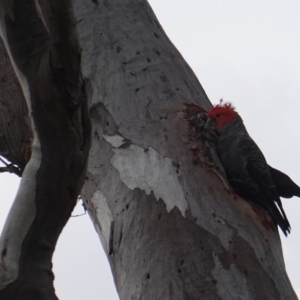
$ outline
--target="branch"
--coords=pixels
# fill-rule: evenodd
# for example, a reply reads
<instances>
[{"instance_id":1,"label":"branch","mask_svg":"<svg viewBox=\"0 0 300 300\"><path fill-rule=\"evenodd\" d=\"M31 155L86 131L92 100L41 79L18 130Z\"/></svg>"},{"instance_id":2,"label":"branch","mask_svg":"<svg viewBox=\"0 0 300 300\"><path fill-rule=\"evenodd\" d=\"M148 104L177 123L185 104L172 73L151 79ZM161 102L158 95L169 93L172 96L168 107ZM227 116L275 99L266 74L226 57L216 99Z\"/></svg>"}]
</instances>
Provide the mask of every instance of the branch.
<instances>
[{"instance_id":1,"label":"branch","mask_svg":"<svg viewBox=\"0 0 300 300\"><path fill-rule=\"evenodd\" d=\"M18 78L29 109L34 135L31 157L24 171L19 190L6 222L0 241L0 299L47 299L57 299L54 293L52 267L51 261L57 240L75 205L78 194L83 184L90 144L90 127L86 87L86 83L82 78L80 68L80 49L78 43L73 12L72 1L68 0L53 1L39 0L0 0L0 13L1 34Z\"/></svg>"},{"instance_id":2,"label":"branch","mask_svg":"<svg viewBox=\"0 0 300 300\"><path fill-rule=\"evenodd\" d=\"M9 164L4 161L6 160L3 160L0 156L0 161L7 167L0 167L0 173L6 172L13 173L19 176L20 178L22 174L22 171L17 167L12 164Z\"/></svg>"}]
</instances>

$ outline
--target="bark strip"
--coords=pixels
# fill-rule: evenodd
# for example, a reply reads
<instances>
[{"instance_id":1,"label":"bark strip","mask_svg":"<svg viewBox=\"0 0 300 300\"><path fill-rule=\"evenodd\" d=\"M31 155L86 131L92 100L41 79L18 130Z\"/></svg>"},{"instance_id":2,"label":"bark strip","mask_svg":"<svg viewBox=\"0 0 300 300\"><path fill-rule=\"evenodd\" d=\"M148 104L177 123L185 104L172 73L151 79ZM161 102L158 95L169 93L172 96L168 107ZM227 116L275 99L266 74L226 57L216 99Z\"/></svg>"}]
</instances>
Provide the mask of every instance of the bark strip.
<instances>
[{"instance_id":1,"label":"bark strip","mask_svg":"<svg viewBox=\"0 0 300 300\"><path fill-rule=\"evenodd\" d=\"M81 76L80 63L80 51L78 43L72 4L72 1L0 0L1 34L28 105L34 134L31 157L25 169L17 196L7 219L0 241L0 299L57 299L54 292L52 266L51 260L57 240L73 209L84 179L90 143L90 127L86 83Z\"/></svg>"}]
</instances>

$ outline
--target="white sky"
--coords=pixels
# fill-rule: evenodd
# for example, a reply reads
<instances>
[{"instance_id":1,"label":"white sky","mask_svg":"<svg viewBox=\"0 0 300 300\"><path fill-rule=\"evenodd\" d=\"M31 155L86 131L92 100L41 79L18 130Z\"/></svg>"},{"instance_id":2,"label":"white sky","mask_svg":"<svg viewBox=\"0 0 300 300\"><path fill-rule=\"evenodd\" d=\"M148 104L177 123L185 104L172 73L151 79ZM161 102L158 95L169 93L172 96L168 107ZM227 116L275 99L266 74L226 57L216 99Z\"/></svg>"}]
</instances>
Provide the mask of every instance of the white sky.
<instances>
[{"instance_id":1,"label":"white sky","mask_svg":"<svg viewBox=\"0 0 300 300\"><path fill-rule=\"evenodd\" d=\"M149 0L167 34L193 69L212 102L217 103L220 98L233 103L244 120L249 132L264 153L270 165L283 171L300 184L300 163L299 159L300 145L300 119L299 115L300 81L300 2L295 0L284 1L274 0L259 1L221 0ZM71 219L61 235L54 257L55 284L57 293L61 300L65 299L80 300L84 299L93 300L103 299L118 300L108 264L97 236L88 215ZM300 199L283 199L283 205L292 226L292 232L287 239L281 234L287 271L296 292L300 297L300 278L297 271L300 267L298 256L300 249L300 219L298 215L300 211ZM12 175L0 174L1 197L0 228L2 227L18 186L18 179ZM82 208L78 207L75 213L82 213Z\"/></svg>"}]
</instances>

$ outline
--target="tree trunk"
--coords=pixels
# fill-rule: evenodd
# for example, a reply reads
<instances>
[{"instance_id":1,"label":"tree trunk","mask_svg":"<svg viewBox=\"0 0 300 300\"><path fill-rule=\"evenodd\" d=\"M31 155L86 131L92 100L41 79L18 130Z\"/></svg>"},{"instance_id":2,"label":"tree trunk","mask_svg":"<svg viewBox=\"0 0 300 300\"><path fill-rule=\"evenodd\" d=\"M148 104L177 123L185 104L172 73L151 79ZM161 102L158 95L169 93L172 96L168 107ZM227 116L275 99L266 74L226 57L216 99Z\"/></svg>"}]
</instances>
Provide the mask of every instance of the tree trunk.
<instances>
[{"instance_id":1,"label":"tree trunk","mask_svg":"<svg viewBox=\"0 0 300 300\"><path fill-rule=\"evenodd\" d=\"M121 300L147 299L248 299L297 299L286 274L278 232L264 212L256 209L235 194L228 186L220 171L220 167L200 138L205 117L204 111L210 108L211 104L194 74L166 36L146 0L75 0L74 4L82 56L82 72L90 81L92 89L90 112L92 124L92 143L85 183L82 190L82 195L110 263L118 292ZM50 287L52 282L50 261L56 240L72 208L75 193L65 202L70 203L67 210L61 203L62 197L60 191L68 187L65 177L70 178L69 168L59 170L57 160L71 162L82 171L84 164L77 161L76 155L72 156L73 145L65 148L64 156L59 157L54 146L59 142L45 131L44 119L38 118L40 131L33 112L35 136L46 146L34 147L32 157L24 172L22 182L33 178L27 188L22 184L13 208L20 204L18 198L26 196L27 189L32 193L22 207L30 214L25 230L9 232L5 229L0 242L2 256L0 274L5 274L3 266L16 267L11 274L16 276L5 283L39 280L42 273L38 268L36 273L29 272L25 253L31 253L30 262L42 268L40 258L26 246L48 238L48 233L38 228L44 223L57 227L55 238L51 239L51 249L46 258L47 268L43 269L50 277L45 290L51 294L50 298L41 293L39 299L56 299ZM19 244L12 245L16 256L7 263L3 258L5 241L17 237ZM24 92L26 79L33 90L39 75L30 73L20 81ZM78 62L72 60L76 88L84 85L79 79ZM45 197L38 202L34 192L44 189L45 183L51 197ZM0 290L0 299L11 299L2 291L12 291L17 285L9 284ZM7 223L19 225L16 219L19 215L12 209ZM39 99L42 103L51 97L45 91ZM55 132L65 128L62 116ZM45 170L59 178L45 178ZM61 211L63 217L53 218L53 212ZM54 103L65 98L61 95L55 95ZM51 107L48 111L53 121L55 111ZM9 49L16 44L6 40L6 45ZM49 77L39 79L41 83L49 82ZM14 60L18 70L17 56L10 54ZM68 137L63 129L62 137L68 141ZM32 284L30 294L33 300L34 290ZM76 175L72 183L80 181ZM78 54L76 42L73 51ZM42 109L35 113L41 117ZM29 106L39 101L33 99ZM42 11L46 13L48 8L42 7ZM43 153L42 161L37 153ZM45 208L50 209L50 214L45 212ZM45 250L36 247L39 253ZM45 18L46 25L51 18ZM58 33L62 27L56 26ZM52 90L52 86L48 86L47 91ZM38 169L39 178L35 180Z\"/></svg>"},{"instance_id":2,"label":"tree trunk","mask_svg":"<svg viewBox=\"0 0 300 300\"><path fill-rule=\"evenodd\" d=\"M31 157L24 171L18 193L6 221L0 240L0 299L7 300L57 299L53 289L52 257L57 240L73 209L84 180L90 143L90 130L87 97L80 70L80 54L74 22L72 2L67 0L51 1L51 7L48 1L22 0L1 0L0 5L0 24L1 34L13 65L29 108L34 136ZM9 106L11 115L22 116L21 103ZM22 157L20 153L6 157ZM7 147L13 147L15 143L7 143ZM22 164L17 170L23 171ZM12 159L13 164L19 162ZM20 111L15 114L19 106Z\"/></svg>"},{"instance_id":3,"label":"tree trunk","mask_svg":"<svg viewBox=\"0 0 300 300\"><path fill-rule=\"evenodd\" d=\"M81 43L83 50L83 73L92 82L93 92L90 112L93 126L92 140L87 179L82 191L83 196L110 263L120 299L263 299L297 299L286 274L279 235L277 230L262 211L254 209L230 189L205 154L206 150L198 138L197 115L201 124L201 108L207 110L211 106L205 93L192 72L181 56L168 39L147 2L141 0L87 1L77 0L75 6ZM184 103L194 103L200 107L188 106Z\"/></svg>"}]
</instances>

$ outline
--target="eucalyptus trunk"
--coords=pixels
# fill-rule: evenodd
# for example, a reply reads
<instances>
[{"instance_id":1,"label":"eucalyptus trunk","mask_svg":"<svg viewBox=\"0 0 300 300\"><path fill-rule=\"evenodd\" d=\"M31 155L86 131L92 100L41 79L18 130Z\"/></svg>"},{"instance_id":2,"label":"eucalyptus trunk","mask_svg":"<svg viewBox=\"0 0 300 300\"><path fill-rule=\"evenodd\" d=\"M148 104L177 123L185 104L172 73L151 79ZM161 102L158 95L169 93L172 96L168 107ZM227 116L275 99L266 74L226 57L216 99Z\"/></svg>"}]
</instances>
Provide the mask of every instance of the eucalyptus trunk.
<instances>
[{"instance_id":1,"label":"eucalyptus trunk","mask_svg":"<svg viewBox=\"0 0 300 300\"><path fill-rule=\"evenodd\" d=\"M93 130L87 179L82 191L89 212L109 260L120 299L263 299L297 299L285 270L280 239L277 229L271 225L264 212L255 210L229 188L218 167L211 162L209 152L199 139L204 119L203 112L212 106L194 74L167 37L147 2L142 0L123 0L88 2L77 0L75 5L81 44L83 49L83 74L91 80L93 93L90 112ZM192 103L198 106L186 105Z\"/></svg>"}]
</instances>

